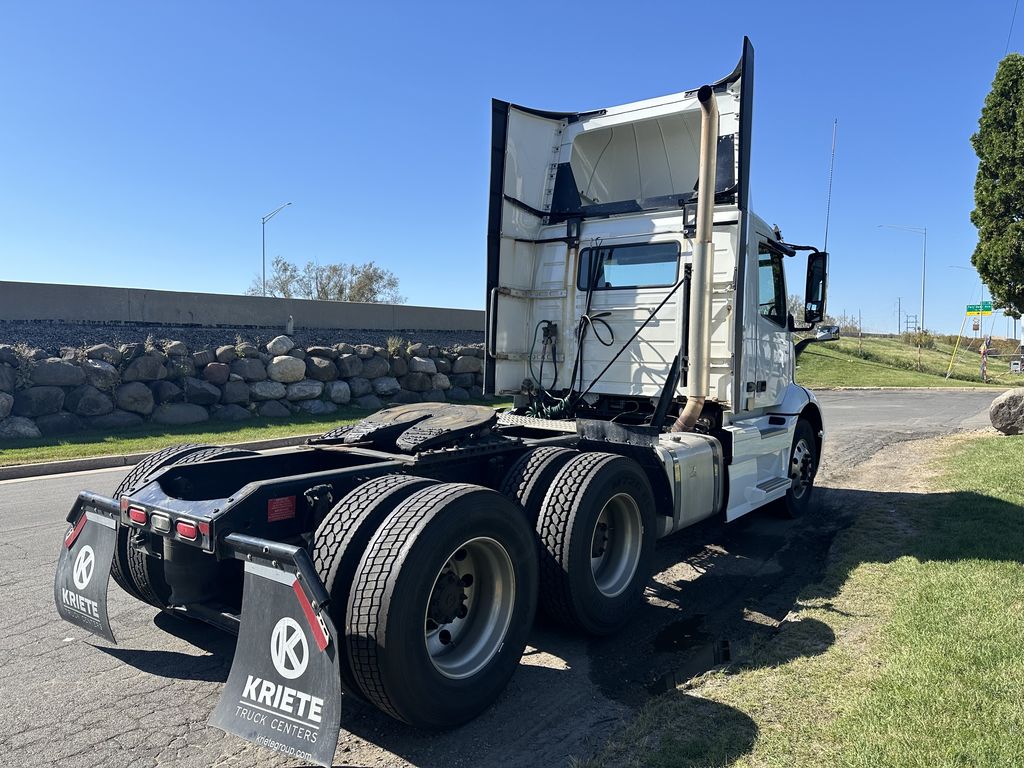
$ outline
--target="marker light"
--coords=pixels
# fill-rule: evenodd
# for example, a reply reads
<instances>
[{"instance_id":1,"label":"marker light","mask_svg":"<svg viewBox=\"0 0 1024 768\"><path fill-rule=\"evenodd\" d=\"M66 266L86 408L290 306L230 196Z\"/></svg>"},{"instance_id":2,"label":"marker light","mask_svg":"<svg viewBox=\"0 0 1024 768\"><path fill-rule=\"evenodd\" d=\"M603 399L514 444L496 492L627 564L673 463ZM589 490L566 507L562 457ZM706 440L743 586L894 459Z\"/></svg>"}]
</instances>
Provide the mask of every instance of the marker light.
<instances>
[{"instance_id":1,"label":"marker light","mask_svg":"<svg viewBox=\"0 0 1024 768\"><path fill-rule=\"evenodd\" d=\"M195 523L184 521L178 521L176 524L176 530L179 536L188 540L195 540L198 534L198 530Z\"/></svg>"},{"instance_id":2,"label":"marker light","mask_svg":"<svg viewBox=\"0 0 1024 768\"><path fill-rule=\"evenodd\" d=\"M139 525L145 526L147 522L147 515L145 511L137 508L129 508L128 513L129 519L133 522Z\"/></svg>"}]
</instances>

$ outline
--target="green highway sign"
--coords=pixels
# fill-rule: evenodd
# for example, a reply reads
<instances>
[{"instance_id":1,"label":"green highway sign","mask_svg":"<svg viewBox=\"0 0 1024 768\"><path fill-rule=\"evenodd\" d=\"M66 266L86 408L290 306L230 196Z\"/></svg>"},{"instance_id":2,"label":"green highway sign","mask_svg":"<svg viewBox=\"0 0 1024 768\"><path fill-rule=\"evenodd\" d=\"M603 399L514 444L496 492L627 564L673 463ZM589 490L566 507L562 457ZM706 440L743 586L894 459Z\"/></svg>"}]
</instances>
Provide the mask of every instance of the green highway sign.
<instances>
[{"instance_id":1,"label":"green highway sign","mask_svg":"<svg viewBox=\"0 0 1024 768\"><path fill-rule=\"evenodd\" d=\"M979 304L970 304L966 305L966 315L971 316L992 315L992 301L984 301Z\"/></svg>"}]
</instances>

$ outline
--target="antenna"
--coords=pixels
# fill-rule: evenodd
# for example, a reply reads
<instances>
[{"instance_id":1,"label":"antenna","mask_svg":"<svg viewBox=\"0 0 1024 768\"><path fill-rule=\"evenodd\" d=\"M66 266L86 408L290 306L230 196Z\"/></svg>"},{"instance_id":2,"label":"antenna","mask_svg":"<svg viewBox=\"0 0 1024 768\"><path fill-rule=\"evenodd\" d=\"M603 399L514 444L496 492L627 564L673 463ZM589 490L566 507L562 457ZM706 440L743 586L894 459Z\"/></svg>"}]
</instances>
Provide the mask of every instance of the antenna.
<instances>
[{"instance_id":1,"label":"antenna","mask_svg":"<svg viewBox=\"0 0 1024 768\"><path fill-rule=\"evenodd\" d=\"M830 163L826 211L826 216L823 251L827 252L828 248L828 238L830 214L831 195L836 144L836 138L838 121L836 117L833 124L832 141Z\"/></svg>"}]
</instances>

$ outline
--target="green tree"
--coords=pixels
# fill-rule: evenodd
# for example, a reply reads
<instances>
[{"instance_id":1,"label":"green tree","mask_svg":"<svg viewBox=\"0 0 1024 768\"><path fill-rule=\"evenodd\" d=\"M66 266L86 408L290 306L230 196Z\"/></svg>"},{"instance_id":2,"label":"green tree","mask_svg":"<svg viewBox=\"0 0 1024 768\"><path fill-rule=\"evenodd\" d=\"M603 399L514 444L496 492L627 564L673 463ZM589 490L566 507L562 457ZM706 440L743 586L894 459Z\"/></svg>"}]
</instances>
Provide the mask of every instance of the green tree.
<instances>
[{"instance_id":1,"label":"green tree","mask_svg":"<svg viewBox=\"0 0 1024 768\"><path fill-rule=\"evenodd\" d=\"M300 267L279 256L273 259L271 271L267 279L266 292L268 296L333 301L380 303L405 303L405 298L399 294L399 280L395 274L371 262L356 264L337 263L324 265L311 261ZM247 295L263 295L262 279L257 276L246 291Z\"/></svg>"},{"instance_id":2,"label":"green tree","mask_svg":"<svg viewBox=\"0 0 1024 768\"><path fill-rule=\"evenodd\" d=\"M972 263L990 290L995 306L1007 308L1019 313L1024 311L1024 56L1014 53L1005 57L999 66L990 92L986 98L979 122L979 130L970 138L979 161L975 187L975 207L971 214L971 220L978 230L978 243L972 256Z\"/></svg>"}]
</instances>

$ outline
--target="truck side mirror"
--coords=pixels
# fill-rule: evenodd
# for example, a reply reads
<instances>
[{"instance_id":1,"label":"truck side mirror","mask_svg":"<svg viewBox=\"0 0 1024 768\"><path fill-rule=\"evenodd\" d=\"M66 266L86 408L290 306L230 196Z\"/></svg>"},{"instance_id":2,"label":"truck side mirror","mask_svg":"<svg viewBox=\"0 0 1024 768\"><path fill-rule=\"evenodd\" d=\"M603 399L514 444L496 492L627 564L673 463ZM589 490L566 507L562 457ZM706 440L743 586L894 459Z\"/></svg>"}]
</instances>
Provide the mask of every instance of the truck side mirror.
<instances>
[{"instance_id":1,"label":"truck side mirror","mask_svg":"<svg viewBox=\"0 0 1024 768\"><path fill-rule=\"evenodd\" d=\"M804 324L812 324L820 322L825 318L826 304L828 265L828 253L815 251L808 255L805 298Z\"/></svg>"}]
</instances>

